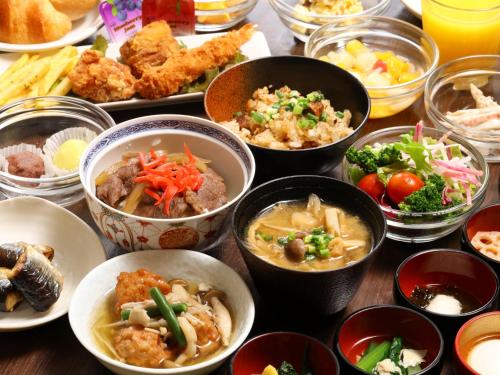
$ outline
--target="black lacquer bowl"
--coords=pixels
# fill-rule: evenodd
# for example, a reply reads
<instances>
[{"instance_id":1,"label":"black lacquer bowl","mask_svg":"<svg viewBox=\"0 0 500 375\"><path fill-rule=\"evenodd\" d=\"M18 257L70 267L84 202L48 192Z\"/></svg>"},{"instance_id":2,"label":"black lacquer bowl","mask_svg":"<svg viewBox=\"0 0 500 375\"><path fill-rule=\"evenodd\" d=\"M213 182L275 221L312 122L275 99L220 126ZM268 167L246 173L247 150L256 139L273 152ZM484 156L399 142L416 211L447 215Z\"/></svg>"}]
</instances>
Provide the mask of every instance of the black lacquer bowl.
<instances>
[{"instance_id":1,"label":"black lacquer bowl","mask_svg":"<svg viewBox=\"0 0 500 375\"><path fill-rule=\"evenodd\" d=\"M310 58L295 56L275 56L248 61L227 70L216 77L207 90L205 96L205 111L212 121L219 122L231 120L234 113L241 111L256 89L271 85L276 89L285 85L300 92L304 95L312 91L320 90L331 103L335 110L349 109L352 115L350 126L355 130L350 135L336 142L319 147L300 150L277 150L248 144L256 160L257 168L256 181L265 181L278 177L302 174L319 174L327 172L340 163L347 148L356 140L370 113L370 101L366 89L354 76L330 63Z\"/></svg>"},{"instance_id":2,"label":"black lacquer bowl","mask_svg":"<svg viewBox=\"0 0 500 375\"><path fill-rule=\"evenodd\" d=\"M259 292L266 300L288 313L329 315L342 310L351 301L361 282L364 275L385 237L387 228L385 218L377 203L365 193L354 186L332 178L319 176L304 176L288 177L274 180L259 186L244 196L234 210L232 224L236 241ZM256 255L247 247L246 230L251 221L262 211L279 202L306 200L311 193L318 195L323 202L340 207L351 213L358 215L368 226L372 234L372 248L368 255L358 261L340 269L310 272L288 269L277 266Z\"/></svg>"}]
</instances>

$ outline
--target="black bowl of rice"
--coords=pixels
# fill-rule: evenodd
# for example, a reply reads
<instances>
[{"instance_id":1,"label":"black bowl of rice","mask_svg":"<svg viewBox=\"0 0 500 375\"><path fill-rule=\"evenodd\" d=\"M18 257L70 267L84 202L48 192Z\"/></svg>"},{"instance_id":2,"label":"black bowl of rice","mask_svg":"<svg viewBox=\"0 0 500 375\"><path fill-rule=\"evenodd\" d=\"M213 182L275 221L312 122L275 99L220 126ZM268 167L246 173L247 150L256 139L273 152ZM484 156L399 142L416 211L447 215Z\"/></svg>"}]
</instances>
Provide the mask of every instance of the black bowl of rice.
<instances>
[{"instance_id":1,"label":"black bowl of rice","mask_svg":"<svg viewBox=\"0 0 500 375\"><path fill-rule=\"evenodd\" d=\"M254 155L257 165L256 179L260 182L278 177L301 174L324 174L339 164L347 148L355 141L366 122L370 111L370 101L366 89L356 78L346 71L324 61L298 56L274 56L248 61L234 66L216 77L207 90L205 97L205 110L210 119L230 129L248 143Z\"/></svg>"}]
</instances>

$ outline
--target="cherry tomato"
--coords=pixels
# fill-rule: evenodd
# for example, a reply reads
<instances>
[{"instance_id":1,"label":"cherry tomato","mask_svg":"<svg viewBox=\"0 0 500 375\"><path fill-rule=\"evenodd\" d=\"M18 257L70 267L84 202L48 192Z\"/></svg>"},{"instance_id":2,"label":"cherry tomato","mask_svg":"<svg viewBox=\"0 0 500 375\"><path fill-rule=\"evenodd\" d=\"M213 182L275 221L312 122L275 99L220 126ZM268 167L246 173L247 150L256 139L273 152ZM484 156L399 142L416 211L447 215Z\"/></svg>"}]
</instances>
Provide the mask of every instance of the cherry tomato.
<instances>
[{"instance_id":1,"label":"cherry tomato","mask_svg":"<svg viewBox=\"0 0 500 375\"><path fill-rule=\"evenodd\" d=\"M385 188L384 184L380 181L376 173L372 173L365 176L358 182L358 187L360 188L376 200L379 201L383 194L384 194Z\"/></svg>"},{"instance_id":2,"label":"cherry tomato","mask_svg":"<svg viewBox=\"0 0 500 375\"><path fill-rule=\"evenodd\" d=\"M412 173L408 172L400 172L393 175L389 180L387 186L387 193L389 197L394 203L398 204L403 201L406 197L412 193L421 189L425 184L419 177Z\"/></svg>"}]
</instances>

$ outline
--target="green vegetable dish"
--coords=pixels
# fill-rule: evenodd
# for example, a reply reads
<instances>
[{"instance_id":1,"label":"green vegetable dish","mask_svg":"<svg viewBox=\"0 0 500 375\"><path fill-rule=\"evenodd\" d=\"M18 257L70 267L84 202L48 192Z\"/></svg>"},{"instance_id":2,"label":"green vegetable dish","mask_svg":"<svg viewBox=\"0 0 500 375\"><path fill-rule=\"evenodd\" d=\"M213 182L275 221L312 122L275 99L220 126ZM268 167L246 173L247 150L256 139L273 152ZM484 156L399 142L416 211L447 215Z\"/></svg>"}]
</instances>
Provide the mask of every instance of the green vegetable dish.
<instances>
[{"instance_id":1,"label":"green vegetable dish","mask_svg":"<svg viewBox=\"0 0 500 375\"><path fill-rule=\"evenodd\" d=\"M473 165L471 157L462 145L450 141L446 134L439 139L423 136L423 125L420 121L412 132L401 135L400 140L392 143L378 143L371 145L365 145L362 149L349 148L346 154L346 158L349 163L348 176L355 184L367 193L384 207L402 211L408 213L419 213L440 211L462 204L467 207L471 206L473 198L482 184L483 171L477 170Z\"/></svg>"},{"instance_id":2,"label":"green vegetable dish","mask_svg":"<svg viewBox=\"0 0 500 375\"><path fill-rule=\"evenodd\" d=\"M417 373L422 370L421 365L425 362L426 350L417 350L403 347L405 346L401 337L395 337L390 341L377 342L375 341L370 342L367 348L357 361L356 366L368 373L379 375L411 375Z\"/></svg>"}]
</instances>

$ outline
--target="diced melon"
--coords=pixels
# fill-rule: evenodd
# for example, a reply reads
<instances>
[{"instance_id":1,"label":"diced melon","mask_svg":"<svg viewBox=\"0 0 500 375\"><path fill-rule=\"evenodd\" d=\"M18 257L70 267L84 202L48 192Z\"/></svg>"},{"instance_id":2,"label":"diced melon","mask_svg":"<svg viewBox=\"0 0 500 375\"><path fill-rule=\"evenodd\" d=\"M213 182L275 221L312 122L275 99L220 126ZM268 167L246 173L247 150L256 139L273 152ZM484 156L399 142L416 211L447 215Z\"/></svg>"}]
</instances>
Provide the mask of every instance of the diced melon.
<instances>
[{"instance_id":1,"label":"diced melon","mask_svg":"<svg viewBox=\"0 0 500 375\"><path fill-rule=\"evenodd\" d=\"M378 72L372 72L365 77L364 83L368 86L374 87L385 86L390 86L391 84L391 80L387 78L388 77Z\"/></svg>"},{"instance_id":2,"label":"diced melon","mask_svg":"<svg viewBox=\"0 0 500 375\"><path fill-rule=\"evenodd\" d=\"M363 43L356 39L353 39L348 42L345 47L346 50L355 57L364 52L370 51L368 49Z\"/></svg>"},{"instance_id":3,"label":"diced melon","mask_svg":"<svg viewBox=\"0 0 500 375\"><path fill-rule=\"evenodd\" d=\"M362 53L357 56L354 62L354 67L366 72L370 71L373 67L377 60L377 57L371 52L367 51Z\"/></svg>"}]
</instances>

